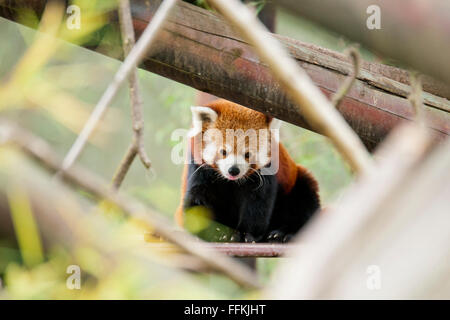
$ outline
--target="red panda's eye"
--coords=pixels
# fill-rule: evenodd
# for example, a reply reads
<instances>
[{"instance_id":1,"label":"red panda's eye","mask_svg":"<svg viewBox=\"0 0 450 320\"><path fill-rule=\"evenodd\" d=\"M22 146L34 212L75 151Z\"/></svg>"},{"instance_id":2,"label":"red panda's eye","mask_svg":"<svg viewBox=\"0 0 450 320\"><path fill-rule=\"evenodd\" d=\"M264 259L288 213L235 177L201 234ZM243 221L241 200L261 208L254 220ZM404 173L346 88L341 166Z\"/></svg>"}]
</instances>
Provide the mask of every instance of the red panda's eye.
<instances>
[{"instance_id":1,"label":"red panda's eye","mask_svg":"<svg viewBox=\"0 0 450 320\"><path fill-rule=\"evenodd\" d=\"M220 153L224 156L228 155L227 154L227 151L225 149L221 149Z\"/></svg>"},{"instance_id":2,"label":"red panda's eye","mask_svg":"<svg viewBox=\"0 0 450 320\"><path fill-rule=\"evenodd\" d=\"M245 156L246 159L249 159L251 157L251 153L250 152L246 152L244 156Z\"/></svg>"}]
</instances>

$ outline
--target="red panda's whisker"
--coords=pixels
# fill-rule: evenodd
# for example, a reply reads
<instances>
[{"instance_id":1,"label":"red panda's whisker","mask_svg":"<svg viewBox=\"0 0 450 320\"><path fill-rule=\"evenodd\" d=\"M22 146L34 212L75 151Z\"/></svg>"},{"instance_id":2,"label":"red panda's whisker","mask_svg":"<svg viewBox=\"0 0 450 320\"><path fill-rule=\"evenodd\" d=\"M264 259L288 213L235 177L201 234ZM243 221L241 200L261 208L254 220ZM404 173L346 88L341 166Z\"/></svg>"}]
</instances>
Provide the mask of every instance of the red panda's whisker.
<instances>
[{"instance_id":1,"label":"red panda's whisker","mask_svg":"<svg viewBox=\"0 0 450 320\"><path fill-rule=\"evenodd\" d=\"M260 180L260 184L258 186L255 190L259 189L260 188L264 185L264 180L258 170L255 169L250 167L250 169L254 171L254 173L255 171L257 175Z\"/></svg>"},{"instance_id":2,"label":"red panda's whisker","mask_svg":"<svg viewBox=\"0 0 450 320\"><path fill-rule=\"evenodd\" d=\"M189 178L188 180L189 180L196 174L194 173L198 173L196 172L207 164L205 163L204 163L200 165L192 174Z\"/></svg>"},{"instance_id":3,"label":"red panda's whisker","mask_svg":"<svg viewBox=\"0 0 450 320\"><path fill-rule=\"evenodd\" d=\"M214 171L215 176L216 174L216 178L213 182L213 183L219 180L226 180L224 176L223 178L223 175L218 172L217 171L213 169Z\"/></svg>"}]
</instances>

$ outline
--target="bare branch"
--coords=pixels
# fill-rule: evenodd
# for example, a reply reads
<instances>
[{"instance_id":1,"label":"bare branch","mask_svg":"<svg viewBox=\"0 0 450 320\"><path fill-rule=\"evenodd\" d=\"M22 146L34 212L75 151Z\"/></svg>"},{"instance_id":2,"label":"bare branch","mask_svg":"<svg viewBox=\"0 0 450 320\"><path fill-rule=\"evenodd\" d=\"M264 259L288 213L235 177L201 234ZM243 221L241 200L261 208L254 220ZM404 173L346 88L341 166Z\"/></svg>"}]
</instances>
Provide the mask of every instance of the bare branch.
<instances>
[{"instance_id":1,"label":"bare branch","mask_svg":"<svg viewBox=\"0 0 450 320\"><path fill-rule=\"evenodd\" d=\"M143 108L142 97L140 92L137 68L134 68L129 77L129 83L132 117L134 138L129 147L113 178L113 182L112 185L115 190L119 189L136 155L139 155L141 161L148 170L151 166L151 162L145 151L143 137L144 124L142 106ZM124 57L127 57L135 44L135 38L131 14L129 0L119 0L119 19L123 45Z\"/></svg>"},{"instance_id":2,"label":"bare branch","mask_svg":"<svg viewBox=\"0 0 450 320\"><path fill-rule=\"evenodd\" d=\"M338 108L342 100L347 94L355 82L359 74L360 69L361 65L361 58L359 53L356 47L351 47L346 51L352 60L353 65L353 69L344 83L335 93L331 99L331 103L337 108Z\"/></svg>"},{"instance_id":3,"label":"bare branch","mask_svg":"<svg viewBox=\"0 0 450 320\"><path fill-rule=\"evenodd\" d=\"M151 162L144 149L143 132L144 128L143 113L143 103L139 85L137 68L135 68L129 78L130 94L132 109L132 117L136 148L139 156L144 166L149 169L151 165ZM119 4L119 17L123 42L123 48L125 57L129 55L135 44L135 37L130 7L129 0L121 0Z\"/></svg>"},{"instance_id":4,"label":"bare branch","mask_svg":"<svg viewBox=\"0 0 450 320\"><path fill-rule=\"evenodd\" d=\"M59 173L62 179L68 182L84 189L101 199L104 199L113 203L131 217L146 223L158 234L187 252L199 258L212 269L223 273L238 283L247 287L256 288L260 287L256 274L243 265L217 252L210 250L206 250L200 245L202 241L181 230L177 231L165 217L153 210L148 208L138 201L125 195L115 192L106 187L106 182L95 174L79 166L75 165ZM53 172L60 171L62 163L59 157L50 146L47 142L22 128L4 121L0 122L0 143L12 142L17 145L28 155Z\"/></svg>"},{"instance_id":5,"label":"bare branch","mask_svg":"<svg viewBox=\"0 0 450 320\"><path fill-rule=\"evenodd\" d=\"M329 137L343 156L354 170L359 173L369 172L372 166L372 159L363 144L355 133L317 87L314 84L304 70L293 61L281 45L275 40L247 7L235 0L209 0L213 5L232 23L245 39L252 45L262 60L268 64L271 70L282 86L293 99L311 126L315 128L321 133Z\"/></svg>"},{"instance_id":6,"label":"bare branch","mask_svg":"<svg viewBox=\"0 0 450 320\"><path fill-rule=\"evenodd\" d=\"M114 175L112 181L112 187L114 190L118 190L124 179L135 158L137 154L137 149L135 141L133 139L133 141L129 146L126 153L125 154Z\"/></svg>"},{"instance_id":7,"label":"bare branch","mask_svg":"<svg viewBox=\"0 0 450 320\"><path fill-rule=\"evenodd\" d=\"M156 38L163 24L175 6L178 0L165 0L157 11L151 22L146 28L140 39L133 48L115 75L112 81L97 104L84 127L69 151L64 160L61 170L67 170L76 160L82 151L88 139L92 133L108 107L117 93L120 87L131 73L142 60L144 56Z\"/></svg>"}]
</instances>

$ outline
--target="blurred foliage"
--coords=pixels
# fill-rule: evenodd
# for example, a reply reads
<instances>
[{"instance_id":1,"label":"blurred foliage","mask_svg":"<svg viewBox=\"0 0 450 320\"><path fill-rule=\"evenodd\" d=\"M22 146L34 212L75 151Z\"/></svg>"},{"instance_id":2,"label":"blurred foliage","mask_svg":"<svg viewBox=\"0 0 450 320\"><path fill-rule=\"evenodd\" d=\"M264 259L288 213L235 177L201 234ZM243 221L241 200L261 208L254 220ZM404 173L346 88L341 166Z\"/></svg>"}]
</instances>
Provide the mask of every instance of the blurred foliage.
<instances>
[{"instance_id":1,"label":"blurred foliage","mask_svg":"<svg viewBox=\"0 0 450 320\"><path fill-rule=\"evenodd\" d=\"M184 225L187 230L201 239L205 241L212 242L227 242L233 234L234 230L228 227L213 220L212 212L204 206L196 206L189 209L185 211Z\"/></svg>"},{"instance_id":2,"label":"blurred foliage","mask_svg":"<svg viewBox=\"0 0 450 320\"><path fill-rule=\"evenodd\" d=\"M7 193L9 202L11 217L13 221L15 232L24 264L30 268L43 262L43 251L38 229L34 219L29 200L21 187L16 185L13 185L8 188Z\"/></svg>"},{"instance_id":3,"label":"blurred foliage","mask_svg":"<svg viewBox=\"0 0 450 320\"><path fill-rule=\"evenodd\" d=\"M7 151L0 147L0 190L9 190L7 202L11 210L18 243L10 238L0 238L0 278L7 289L0 292L0 298L43 299L102 299L229 298L255 298L257 294L243 290L223 276L187 273L172 265L163 257L146 248L138 250L144 262L129 254L127 245L136 245L136 236L149 231L136 221L125 218L122 213L109 203L96 203L88 193L78 190L76 199L58 199L54 205L71 209L61 215L67 217L73 209L84 213L83 220L75 222L73 232L81 232L91 239L69 250L64 245L49 247L41 243L33 217L34 211L29 202L28 185L24 185L22 169L30 167L31 172L38 171L43 186L49 184L50 178L24 160L6 161ZM48 8L39 27L45 34L0 18L0 37L6 45L0 46L0 117L10 118L48 141L61 156L67 152L97 102L120 65L119 61L82 48L51 36L56 35L73 43L88 45L95 42L98 51L117 57L121 55L120 46L114 44L115 32L102 16L116 5L116 1L80 0L73 2L83 8L82 28L78 30L65 29L63 12L58 6ZM145 133L145 147L152 161L152 169L146 172L139 161L134 161L121 189L171 218L179 202L182 165L172 163L170 156L173 146L181 141L171 141L171 133L178 128L190 128L189 106L194 103L196 90L142 70L138 70L144 104ZM286 123L281 132L282 141L297 162L308 168L318 178L322 200L325 206L340 194L351 179L350 171L326 138ZM132 138L128 86L123 86L79 160L81 164L110 180ZM308 22L295 18L285 11L279 11L277 28L281 34L341 51L349 44L345 41ZM210 237L219 226L210 222L208 213L196 207L186 215L188 229L204 238ZM82 271L82 290L67 290L67 265L79 265ZM279 259L259 259L258 269L264 281L268 280ZM21 12L21 21L28 26L37 26L39 18L30 10ZM255 8L261 8L265 1L254 1ZM102 225L101 233L93 227L98 224ZM201 7L207 4L203 1L195 0ZM366 58L374 58L370 53L363 52Z\"/></svg>"},{"instance_id":4,"label":"blurred foliage","mask_svg":"<svg viewBox=\"0 0 450 320\"><path fill-rule=\"evenodd\" d=\"M125 217L115 206L103 201L98 204L83 200L84 196L73 192L56 180L50 181L51 176L40 167L9 147L0 147L0 194L10 191L10 184L17 185L10 210L14 210L19 206L27 206L20 214L26 214L24 225L29 231L30 218L40 227L40 234L33 234L31 238L36 242L44 244L44 254L32 263L21 263L27 261L27 248L23 246L19 237L19 246L2 247L0 251L0 275L7 290L3 294L16 299L192 299L222 299L235 297L246 298L251 292L243 290L227 278L219 275L194 274L183 271L180 267L187 267L188 261L177 259L178 254L165 252L142 241L149 229L143 222ZM77 266L81 269L80 289L71 289L66 285L71 279L70 266ZM8 213L0 208L0 222L4 225L9 225ZM28 198L33 204L33 209L29 206ZM15 227L18 222L12 214Z\"/></svg>"}]
</instances>

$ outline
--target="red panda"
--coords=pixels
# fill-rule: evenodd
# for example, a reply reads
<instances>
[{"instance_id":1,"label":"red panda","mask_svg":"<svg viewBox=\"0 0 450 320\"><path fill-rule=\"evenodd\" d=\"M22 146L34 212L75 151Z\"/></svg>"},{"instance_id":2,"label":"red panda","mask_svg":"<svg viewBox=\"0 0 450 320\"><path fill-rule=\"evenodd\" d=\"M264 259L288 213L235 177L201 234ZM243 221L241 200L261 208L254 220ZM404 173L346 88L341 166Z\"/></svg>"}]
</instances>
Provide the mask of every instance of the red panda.
<instances>
[{"instance_id":1,"label":"red panda","mask_svg":"<svg viewBox=\"0 0 450 320\"><path fill-rule=\"evenodd\" d=\"M270 241L287 242L309 219L320 207L320 202L317 183L313 176L303 167L295 163L278 139L276 134L281 122L264 114L226 100L221 99L209 103L204 106L191 107L192 115L192 127L190 131L188 162L185 166L182 178L182 198L175 216L177 224L183 226L184 211L195 206L203 206L211 211L215 222L234 230L231 234L219 235L213 238L219 241L258 242Z\"/></svg>"}]
</instances>

